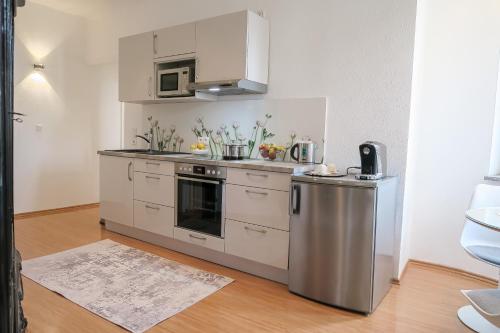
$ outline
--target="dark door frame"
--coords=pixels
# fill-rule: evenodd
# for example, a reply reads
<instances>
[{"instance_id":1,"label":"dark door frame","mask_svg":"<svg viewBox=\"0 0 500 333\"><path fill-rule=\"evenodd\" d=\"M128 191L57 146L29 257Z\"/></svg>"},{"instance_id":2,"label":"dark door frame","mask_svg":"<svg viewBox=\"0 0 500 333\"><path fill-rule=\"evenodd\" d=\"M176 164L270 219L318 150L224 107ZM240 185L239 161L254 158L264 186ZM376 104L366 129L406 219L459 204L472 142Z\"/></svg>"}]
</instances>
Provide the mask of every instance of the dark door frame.
<instances>
[{"instance_id":1,"label":"dark door frame","mask_svg":"<svg viewBox=\"0 0 500 333\"><path fill-rule=\"evenodd\" d=\"M17 4L17 0L0 0L0 99L0 332L17 332L19 326L18 317L19 309L18 294L15 287L17 275L14 262L15 250L14 240L13 205L13 98L14 27L14 18Z\"/></svg>"}]
</instances>

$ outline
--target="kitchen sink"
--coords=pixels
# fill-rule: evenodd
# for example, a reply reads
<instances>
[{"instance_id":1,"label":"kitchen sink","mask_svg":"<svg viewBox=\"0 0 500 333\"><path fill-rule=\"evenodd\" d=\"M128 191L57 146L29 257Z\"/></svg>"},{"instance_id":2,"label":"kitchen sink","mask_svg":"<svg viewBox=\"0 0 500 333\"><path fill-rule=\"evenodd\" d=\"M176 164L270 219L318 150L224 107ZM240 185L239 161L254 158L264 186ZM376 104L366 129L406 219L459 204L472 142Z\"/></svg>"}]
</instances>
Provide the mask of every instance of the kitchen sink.
<instances>
[{"instance_id":1,"label":"kitchen sink","mask_svg":"<svg viewBox=\"0 0 500 333\"><path fill-rule=\"evenodd\" d=\"M190 154L188 153L182 152L162 151L157 151L155 150L151 151L148 149L120 149L118 150L105 150L108 151L112 152L131 153L143 154L152 155L173 155L186 154Z\"/></svg>"}]
</instances>

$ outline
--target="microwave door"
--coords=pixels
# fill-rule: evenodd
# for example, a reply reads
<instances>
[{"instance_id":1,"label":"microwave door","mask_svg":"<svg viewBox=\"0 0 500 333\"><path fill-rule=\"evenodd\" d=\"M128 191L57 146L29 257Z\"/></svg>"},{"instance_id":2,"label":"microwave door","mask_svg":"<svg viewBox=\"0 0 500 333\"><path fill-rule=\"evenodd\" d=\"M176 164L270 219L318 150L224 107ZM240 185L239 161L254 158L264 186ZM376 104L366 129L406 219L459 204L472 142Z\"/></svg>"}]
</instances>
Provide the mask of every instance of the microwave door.
<instances>
[{"instance_id":1,"label":"microwave door","mask_svg":"<svg viewBox=\"0 0 500 333\"><path fill-rule=\"evenodd\" d=\"M179 92L179 72L173 72L169 73L161 73L159 76L158 84L159 88L158 95L161 96L177 95Z\"/></svg>"}]
</instances>

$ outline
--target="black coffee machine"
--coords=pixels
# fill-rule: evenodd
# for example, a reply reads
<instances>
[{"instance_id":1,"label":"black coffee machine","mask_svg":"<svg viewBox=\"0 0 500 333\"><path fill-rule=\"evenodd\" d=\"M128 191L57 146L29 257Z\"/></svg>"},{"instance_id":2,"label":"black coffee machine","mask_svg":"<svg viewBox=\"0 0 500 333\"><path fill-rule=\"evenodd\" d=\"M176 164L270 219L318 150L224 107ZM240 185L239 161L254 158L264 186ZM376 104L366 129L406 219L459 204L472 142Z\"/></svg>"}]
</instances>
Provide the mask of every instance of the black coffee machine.
<instances>
[{"instance_id":1,"label":"black coffee machine","mask_svg":"<svg viewBox=\"0 0 500 333\"><path fill-rule=\"evenodd\" d=\"M362 144L359 147L360 156L361 160L361 174L356 175L356 178L362 180L375 180L380 179L386 176L387 171L387 167L386 146L380 142L372 141L367 141Z\"/></svg>"}]
</instances>

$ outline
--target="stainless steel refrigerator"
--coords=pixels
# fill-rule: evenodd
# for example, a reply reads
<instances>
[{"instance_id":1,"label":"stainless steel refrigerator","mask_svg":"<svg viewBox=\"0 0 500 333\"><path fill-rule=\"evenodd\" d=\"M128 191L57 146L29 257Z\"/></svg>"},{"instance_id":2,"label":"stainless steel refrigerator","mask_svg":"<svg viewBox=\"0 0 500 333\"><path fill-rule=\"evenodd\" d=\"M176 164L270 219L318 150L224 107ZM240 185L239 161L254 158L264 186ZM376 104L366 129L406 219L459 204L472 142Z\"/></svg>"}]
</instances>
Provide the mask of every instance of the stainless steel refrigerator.
<instances>
[{"instance_id":1,"label":"stainless steel refrigerator","mask_svg":"<svg viewBox=\"0 0 500 333\"><path fill-rule=\"evenodd\" d=\"M319 178L308 176L292 176L291 202L289 276L289 291L305 297L328 304L368 314L372 312L390 289L394 268L394 235L397 179L392 176L376 181L357 180L351 176L340 178Z\"/></svg>"}]
</instances>

